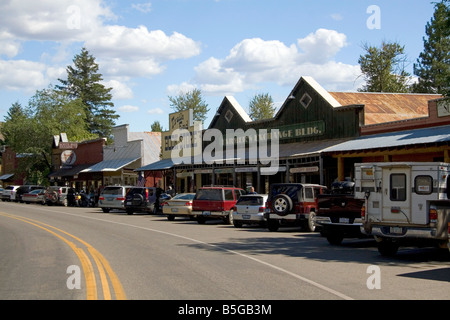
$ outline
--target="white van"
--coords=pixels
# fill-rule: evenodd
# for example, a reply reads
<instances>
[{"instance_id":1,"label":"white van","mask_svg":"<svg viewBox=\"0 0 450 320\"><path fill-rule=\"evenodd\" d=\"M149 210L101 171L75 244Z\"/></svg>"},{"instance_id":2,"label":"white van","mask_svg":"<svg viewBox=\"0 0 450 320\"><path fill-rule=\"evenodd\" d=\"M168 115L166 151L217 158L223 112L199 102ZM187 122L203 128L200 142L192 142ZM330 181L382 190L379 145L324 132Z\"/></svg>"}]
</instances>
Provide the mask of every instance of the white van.
<instances>
[{"instance_id":1,"label":"white van","mask_svg":"<svg viewBox=\"0 0 450 320\"><path fill-rule=\"evenodd\" d=\"M403 240L415 240L421 245L434 243L445 249L448 245L448 226L450 214L450 163L422 162L381 162L379 163L363 163L355 164L355 198L364 199L365 203L362 210L363 224L360 230L365 234L374 236L378 243L378 249L382 255L392 255L396 253Z\"/></svg>"}]
</instances>

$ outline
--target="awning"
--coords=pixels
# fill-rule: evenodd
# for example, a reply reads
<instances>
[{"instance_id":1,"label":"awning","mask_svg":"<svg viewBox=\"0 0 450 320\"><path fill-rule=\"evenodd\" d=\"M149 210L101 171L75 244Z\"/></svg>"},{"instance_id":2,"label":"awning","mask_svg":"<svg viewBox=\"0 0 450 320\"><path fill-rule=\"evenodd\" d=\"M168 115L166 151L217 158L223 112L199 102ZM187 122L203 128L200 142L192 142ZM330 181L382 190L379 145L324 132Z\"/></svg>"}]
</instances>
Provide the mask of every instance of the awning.
<instances>
[{"instance_id":1,"label":"awning","mask_svg":"<svg viewBox=\"0 0 450 320\"><path fill-rule=\"evenodd\" d=\"M434 143L446 143L450 142L450 125L444 126L409 130L364 136L330 147L322 151L327 153L332 152L359 151L371 149L400 147L414 145Z\"/></svg>"},{"instance_id":2,"label":"awning","mask_svg":"<svg viewBox=\"0 0 450 320\"><path fill-rule=\"evenodd\" d=\"M7 180L13 176L15 174L5 174L1 176L0 175L0 180Z\"/></svg>"},{"instance_id":3,"label":"awning","mask_svg":"<svg viewBox=\"0 0 450 320\"><path fill-rule=\"evenodd\" d=\"M91 164L84 164L80 165L76 165L69 168L62 168L48 175L48 177L70 177L78 174L82 172L82 170L83 170L93 165Z\"/></svg>"},{"instance_id":4,"label":"awning","mask_svg":"<svg viewBox=\"0 0 450 320\"><path fill-rule=\"evenodd\" d=\"M82 172L113 172L119 170L128 165L141 158L139 157L137 158L116 159L110 160L104 160L100 162L81 171Z\"/></svg>"}]
</instances>

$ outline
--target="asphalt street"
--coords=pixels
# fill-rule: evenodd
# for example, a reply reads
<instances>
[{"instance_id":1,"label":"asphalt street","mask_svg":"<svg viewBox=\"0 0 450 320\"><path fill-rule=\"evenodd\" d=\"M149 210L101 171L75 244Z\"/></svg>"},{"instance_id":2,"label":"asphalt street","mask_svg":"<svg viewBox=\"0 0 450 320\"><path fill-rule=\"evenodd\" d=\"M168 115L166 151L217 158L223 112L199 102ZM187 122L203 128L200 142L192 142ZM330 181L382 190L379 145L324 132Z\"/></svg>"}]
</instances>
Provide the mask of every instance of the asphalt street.
<instances>
[{"instance_id":1,"label":"asphalt street","mask_svg":"<svg viewBox=\"0 0 450 320\"><path fill-rule=\"evenodd\" d=\"M169 222L163 215L135 214L131 216L119 211L104 213L98 208L79 208L0 202L0 300L39 300L129 299L134 300L262 300L445 300L450 299L450 255L435 248L401 248L396 257L380 257L373 239L347 239L339 246L332 246L318 233L309 233L293 228L272 232L260 227L239 228L216 221L209 221L203 225L179 218Z\"/></svg>"}]
</instances>

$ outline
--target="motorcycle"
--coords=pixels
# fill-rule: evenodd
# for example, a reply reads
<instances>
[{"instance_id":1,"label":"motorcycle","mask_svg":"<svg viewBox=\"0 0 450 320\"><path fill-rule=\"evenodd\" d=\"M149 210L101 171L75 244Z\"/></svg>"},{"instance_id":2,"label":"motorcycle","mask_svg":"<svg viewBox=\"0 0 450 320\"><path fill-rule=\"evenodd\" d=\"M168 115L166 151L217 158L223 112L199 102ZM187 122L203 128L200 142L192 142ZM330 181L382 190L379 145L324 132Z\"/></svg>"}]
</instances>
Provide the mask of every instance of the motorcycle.
<instances>
[{"instance_id":1,"label":"motorcycle","mask_svg":"<svg viewBox=\"0 0 450 320\"><path fill-rule=\"evenodd\" d=\"M77 206L82 207L95 207L95 198L94 194L89 194L82 192L79 193L75 195L75 199Z\"/></svg>"}]
</instances>

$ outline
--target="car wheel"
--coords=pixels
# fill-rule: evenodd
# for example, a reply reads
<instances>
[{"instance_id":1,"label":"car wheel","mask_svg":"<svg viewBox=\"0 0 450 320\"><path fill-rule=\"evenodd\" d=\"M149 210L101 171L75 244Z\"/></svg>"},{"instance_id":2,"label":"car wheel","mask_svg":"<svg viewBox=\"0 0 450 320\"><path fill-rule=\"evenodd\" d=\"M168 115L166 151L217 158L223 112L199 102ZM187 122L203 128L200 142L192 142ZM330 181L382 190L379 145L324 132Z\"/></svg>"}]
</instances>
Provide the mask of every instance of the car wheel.
<instances>
[{"instance_id":1,"label":"car wheel","mask_svg":"<svg viewBox=\"0 0 450 320\"><path fill-rule=\"evenodd\" d=\"M315 217L316 215L314 211L310 211L308 219L305 225L306 229L310 232L314 232L316 228L315 219Z\"/></svg>"},{"instance_id":2,"label":"car wheel","mask_svg":"<svg viewBox=\"0 0 450 320\"><path fill-rule=\"evenodd\" d=\"M143 201L144 201L144 197L140 194L135 194L132 199L132 203L134 206L138 206L142 205Z\"/></svg>"},{"instance_id":3,"label":"car wheel","mask_svg":"<svg viewBox=\"0 0 450 320\"><path fill-rule=\"evenodd\" d=\"M169 221L174 221L175 220L175 216L173 215L167 215L168 222Z\"/></svg>"},{"instance_id":4,"label":"car wheel","mask_svg":"<svg viewBox=\"0 0 450 320\"><path fill-rule=\"evenodd\" d=\"M228 215L227 219L225 219L225 222L228 224L233 224L234 219L233 214L233 210L230 210L230 211Z\"/></svg>"},{"instance_id":5,"label":"car wheel","mask_svg":"<svg viewBox=\"0 0 450 320\"><path fill-rule=\"evenodd\" d=\"M399 246L400 245L396 242L389 239L383 239L379 242L378 243L378 250L381 255L386 256L392 256L396 254L398 250Z\"/></svg>"},{"instance_id":6,"label":"car wheel","mask_svg":"<svg viewBox=\"0 0 450 320\"><path fill-rule=\"evenodd\" d=\"M278 220L270 219L267 222L267 228L272 232L276 232L279 228L279 224Z\"/></svg>"},{"instance_id":7,"label":"car wheel","mask_svg":"<svg viewBox=\"0 0 450 320\"><path fill-rule=\"evenodd\" d=\"M131 209L127 209L126 212L128 215L132 215L133 214L133 210Z\"/></svg>"},{"instance_id":8,"label":"car wheel","mask_svg":"<svg viewBox=\"0 0 450 320\"><path fill-rule=\"evenodd\" d=\"M206 220L204 217L200 216L198 216L197 219L198 224L205 224Z\"/></svg>"},{"instance_id":9,"label":"car wheel","mask_svg":"<svg viewBox=\"0 0 450 320\"><path fill-rule=\"evenodd\" d=\"M105 213L109 213L110 211L110 209L108 208L102 208L102 211Z\"/></svg>"},{"instance_id":10,"label":"car wheel","mask_svg":"<svg viewBox=\"0 0 450 320\"><path fill-rule=\"evenodd\" d=\"M237 228L241 228L243 225L243 223L238 221L233 221L233 225Z\"/></svg>"},{"instance_id":11,"label":"car wheel","mask_svg":"<svg viewBox=\"0 0 450 320\"><path fill-rule=\"evenodd\" d=\"M279 194L274 198L273 205L273 210L279 215L284 216L288 214L292 209L293 207L293 203L291 198L285 194Z\"/></svg>"},{"instance_id":12,"label":"car wheel","mask_svg":"<svg viewBox=\"0 0 450 320\"><path fill-rule=\"evenodd\" d=\"M326 236L326 237L329 243L329 244L334 245L340 245L342 242L344 237L341 235L337 233L331 233Z\"/></svg>"}]
</instances>

